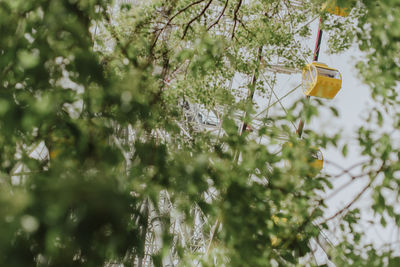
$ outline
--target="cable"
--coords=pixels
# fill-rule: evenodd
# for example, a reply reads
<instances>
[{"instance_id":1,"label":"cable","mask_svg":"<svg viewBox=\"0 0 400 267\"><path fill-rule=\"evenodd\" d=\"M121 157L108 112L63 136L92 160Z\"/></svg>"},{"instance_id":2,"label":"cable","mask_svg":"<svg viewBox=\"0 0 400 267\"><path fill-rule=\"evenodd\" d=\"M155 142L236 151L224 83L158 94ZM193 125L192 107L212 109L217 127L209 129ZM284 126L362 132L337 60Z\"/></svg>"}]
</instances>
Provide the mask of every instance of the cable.
<instances>
[{"instance_id":1,"label":"cable","mask_svg":"<svg viewBox=\"0 0 400 267\"><path fill-rule=\"evenodd\" d=\"M269 102L267 108L266 108L257 114L255 115L253 119L254 119L261 115L262 113L267 112L268 112L271 107L278 103L282 100L288 96L301 86L303 84L301 84L297 86L291 90L286 94L273 103L271 105L270 102L272 94L272 90L271 89L271 94L269 100Z\"/></svg>"},{"instance_id":2,"label":"cable","mask_svg":"<svg viewBox=\"0 0 400 267\"><path fill-rule=\"evenodd\" d=\"M284 111L285 111L286 115L289 115L287 111L281 102L279 98L274 91L272 86L271 86L266 78L263 74L262 72L261 74L267 84L270 88L272 92L276 98L278 102ZM296 126L293 121L290 121L293 126L297 132L297 130Z\"/></svg>"}]
</instances>

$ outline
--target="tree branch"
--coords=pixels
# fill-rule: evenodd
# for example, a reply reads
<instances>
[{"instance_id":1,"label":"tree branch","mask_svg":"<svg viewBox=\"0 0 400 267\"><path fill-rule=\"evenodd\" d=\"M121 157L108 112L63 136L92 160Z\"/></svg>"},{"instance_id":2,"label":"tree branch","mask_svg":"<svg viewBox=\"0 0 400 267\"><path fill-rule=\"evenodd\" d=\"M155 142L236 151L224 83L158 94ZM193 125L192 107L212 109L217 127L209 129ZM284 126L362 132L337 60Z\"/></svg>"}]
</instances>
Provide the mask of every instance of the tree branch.
<instances>
[{"instance_id":1,"label":"tree branch","mask_svg":"<svg viewBox=\"0 0 400 267\"><path fill-rule=\"evenodd\" d=\"M322 222L325 223L335 218L347 210L365 193L367 189L371 186L375 179L370 178L372 179L370 181L357 195L357 196L344 207L328 218L324 220L326 221ZM385 165L385 160L377 171L375 171L375 177L383 170Z\"/></svg>"},{"instance_id":2,"label":"tree branch","mask_svg":"<svg viewBox=\"0 0 400 267\"><path fill-rule=\"evenodd\" d=\"M185 11L189 8L200 3L206 1L204 0L200 0L196 1L190 4L184 8L180 10L174 15L171 17L167 24L168 26L169 24L170 23L171 23L174 18Z\"/></svg>"},{"instance_id":3,"label":"tree branch","mask_svg":"<svg viewBox=\"0 0 400 267\"><path fill-rule=\"evenodd\" d=\"M219 23L219 22L221 18L224 14L229 2L229 0L226 0L224 7L222 11L216 21L207 28L207 32L209 30L214 26Z\"/></svg>"},{"instance_id":4,"label":"tree branch","mask_svg":"<svg viewBox=\"0 0 400 267\"><path fill-rule=\"evenodd\" d=\"M355 198L351 201L343 208L337 212L333 215L326 219L323 223L325 223L333 219L347 210L362 196L371 185L373 181L372 179L359 193Z\"/></svg>"},{"instance_id":5,"label":"tree branch","mask_svg":"<svg viewBox=\"0 0 400 267\"><path fill-rule=\"evenodd\" d=\"M158 34L152 44L151 49L153 49L157 42L161 34L171 23L173 19L179 15L184 12L188 9L193 6L201 3L205 1L206 0L198 0L194 2L181 9L170 18L167 22L163 28L161 28Z\"/></svg>"},{"instance_id":6,"label":"tree branch","mask_svg":"<svg viewBox=\"0 0 400 267\"><path fill-rule=\"evenodd\" d=\"M234 39L236 27L238 17L237 15L242 3L242 0L239 0L239 1L235 9L234 14L234 24L232 32L232 36L231 39Z\"/></svg>"},{"instance_id":7,"label":"tree branch","mask_svg":"<svg viewBox=\"0 0 400 267\"><path fill-rule=\"evenodd\" d=\"M247 28L247 27L239 17L238 20L238 21L242 26L248 33L249 34L253 36L254 37L256 37L256 35Z\"/></svg>"},{"instance_id":8,"label":"tree branch","mask_svg":"<svg viewBox=\"0 0 400 267\"><path fill-rule=\"evenodd\" d=\"M129 42L124 45L123 46L122 41L119 37L118 34L115 29L111 21L111 16L107 13L106 9L103 13L103 14L105 18L108 23L107 25L109 28L111 36L116 40L116 45L120 48L123 55L136 67L138 66L137 63L138 65L137 61L129 57L129 54L127 50L127 46L129 45Z\"/></svg>"},{"instance_id":9,"label":"tree branch","mask_svg":"<svg viewBox=\"0 0 400 267\"><path fill-rule=\"evenodd\" d=\"M211 4L213 0L209 0L209 1L202 11L196 16L191 20L189 22L186 26L184 30L183 35L181 39L184 39L188 30L188 29L193 22L199 18L204 14Z\"/></svg>"},{"instance_id":10,"label":"tree branch","mask_svg":"<svg viewBox=\"0 0 400 267\"><path fill-rule=\"evenodd\" d=\"M337 189L333 192L327 197L324 199L325 201L332 198L334 196L348 186L353 183L356 179L361 178L367 175L368 174L359 174L361 175L353 176L352 176L350 180L344 184L342 185Z\"/></svg>"},{"instance_id":11,"label":"tree branch","mask_svg":"<svg viewBox=\"0 0 400 267\"><path fill-rule=\"evenodd\" d=\"M350 177L354 177L354 175L350 172L351 170L364 164L370 163L371 162L367 160L363 161L357 163L352 165L352 166L345 168L344 168L340 165L333 161L325 160L326 163L332 165L338 169L340 169L342 172L338 174L334 175L331 175L331 178L337 178L341 177L341 176L346 174L350 176ZM358 174L357 176L359 176Z\"/></svg>"},{"instance_id":12,"label":"tree branch","mask_svg":"<svg viewBox=\"0 0 400 267\"><path fill-rule=\"evenodd\" d=\"M327 197L326 196L325 201L331 198L355 181L357 179L364 177L368 175L368 173L362 173L355 175L353 175L350 171L355 168L364 164L368 163L368 161L363 161L355 164L347 168L346 169L339 165L334 162L333 162L326 160L327 165L328 164L331 164L338 168L342 170L342 172L334 176L331 176L331 178L336 178L341 177L341 176L346 174L350 176L351 179L349 181L342 185L334 191Z\"/></svg>"}]
</instances>

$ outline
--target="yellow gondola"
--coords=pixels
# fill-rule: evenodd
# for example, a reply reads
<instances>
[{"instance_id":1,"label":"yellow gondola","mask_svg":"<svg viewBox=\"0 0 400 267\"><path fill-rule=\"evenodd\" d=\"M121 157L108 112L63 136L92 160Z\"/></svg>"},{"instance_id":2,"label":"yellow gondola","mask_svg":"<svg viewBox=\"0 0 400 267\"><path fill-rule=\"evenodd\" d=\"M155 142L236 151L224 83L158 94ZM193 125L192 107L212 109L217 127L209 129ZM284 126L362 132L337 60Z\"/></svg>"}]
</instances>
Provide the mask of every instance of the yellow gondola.
<instances>
[{"instance_id":1,"label":"yellow gondola","mask_svg":"<svg viewBox=\"0 0 400 267\"><path fill-rule=\"evenodd\" d=\"M316 148L312 147L314 148L309 148L308 153L304 154L307 155L304 159L311 168L311 170L309 174L310 176L314 176L320 172L323 168L324 164L324 160L323 155L320 149ZM293 145L291 142L287 142L283 144L283 150L287 147L291 149L293 149ZM290 164L290 162L289 161L284 164Z\"/></svg>"},{"instance_id":2,"label":"yellow gondola","mask_svg":"<svg viewBox=\"0 0 400 267\"><path fill-rule=\"evenodd\" d=\"M311 151L311 155L312 160L310 164L315 170L316 172L320 172L323 168L324 159L321 150L317 149Z\"/></svg>"},{"instance_id":3,"label":"yellow gondola","mask_svg":"<svg viewBox=\"0 0 400 267\"><path fill-rule=\"evenodd\" d=\"M312 96L331 99L334 98L341 88L342 82L342 77L339 71L335 69L329 67L325 64L316 62L310 63L312 64L307 64L303 71L302 75L303 79L303 91L306 96Z\"/></svg>"},{"instance_id":4,"label":"yellow gondola","mask_svg":"<svg viewBox=\"0 0 400 267\"><path fill-rule=\"evenodd\" d=\"M340 7L337 5L335 0L326 2L322 7L322 11L326 11L334 15L345 17L349 15L350 11L350 8L344 8Z\"/></svg>"}]
</instances>

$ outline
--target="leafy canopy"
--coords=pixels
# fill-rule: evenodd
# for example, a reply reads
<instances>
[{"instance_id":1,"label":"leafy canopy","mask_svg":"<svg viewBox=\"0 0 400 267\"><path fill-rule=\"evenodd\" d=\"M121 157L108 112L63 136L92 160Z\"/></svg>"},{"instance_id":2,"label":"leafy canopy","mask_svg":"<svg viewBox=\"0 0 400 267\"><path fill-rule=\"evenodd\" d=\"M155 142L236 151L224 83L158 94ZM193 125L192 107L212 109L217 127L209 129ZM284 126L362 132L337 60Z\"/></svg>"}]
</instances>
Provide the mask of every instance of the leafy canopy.
<instances>
[{"instance_id":1,"label":"leafy canopy","mask_svg":"<svg viewBox=\"0 0 400 267\"><path fill-rule=\"evenodd\" d=\"M1 0L0 5L0 193L0 266L110 266L115 263L130 265L152 264L159 266L172 262L186 266L198 264L205 266L281 266L315 264L312 249L325 233L332 230L332 220L340 225L336 244L324 250L330 260L340 266L395 266L399 260L390 248L379 250L366 243L357 227L360 223L360 211L352 206L366 192L372 192L372 210L382 216L382 226L388 219L400 224L400 215L394 208L397 202L388 202L388 195L399 198L399 147L392 132L399 128L399 99L397 94L399 75L399 1L336 1L340 7L353 7L349 18L338 18L320 9L324 1L163 0L110 2L99 0ZM277 60L288 68L303 68L312 51L300 41L311 37L309 23L315 16L323 16L323 30L333 33L329 41L332 52L340 52L356 44L367 55L357 65L364 80L370 87L375 106L366 117L366 125L358 130L358 144L366 160L360 164L361 174L350 177L350 182L363 179L367 182L355 199L331 217L325 217L327 191L332 192L332 176L315 171L309 152L317 147L337 146L346 156L348 148L339 132L328 135L307 131L300 140L291 126L301 119L308 121L324 108L325 102L298 100L282 114L264 114L256 121L253 94L269 99L278 80L268 69ZM217 133L203 130L204 120L189 112L194 105L212 112L217 116ZM386 130L376 131L376 126L389 125ZM242 81L241 85L231 84L235 77ZM332 115L341 116L332 106ZM343 170L342 176L349 174L349 170ZM282 136L290 145L283 145Z\"/></svg>"}]
</instances>

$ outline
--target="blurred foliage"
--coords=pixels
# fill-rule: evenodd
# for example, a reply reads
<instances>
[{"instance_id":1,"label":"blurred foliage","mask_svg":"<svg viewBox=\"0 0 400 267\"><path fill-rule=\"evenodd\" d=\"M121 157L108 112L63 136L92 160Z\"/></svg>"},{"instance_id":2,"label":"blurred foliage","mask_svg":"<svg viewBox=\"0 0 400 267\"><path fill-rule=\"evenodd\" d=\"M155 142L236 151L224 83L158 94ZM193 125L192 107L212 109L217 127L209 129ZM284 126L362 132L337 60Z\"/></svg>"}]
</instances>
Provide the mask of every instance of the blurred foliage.
<instances>
[{"instance_id":1,"label":"blurred foliage","mask_svg":"<svg viewBox=\"0 0 400 267\"><path fill-rule=\"evenodd\" d=\"M111 266L116 263L134 267L143 263L151 243L159 246L150 253L154 266L163 266L172 254L183 267L199 263L203 266L280 266L315 265L312 245L329 226L324 218L326 192L332 189L331 177L315 171L310 153L317 147L338 147L346 157L348 149L339 132L327 135L306 131L304 139L299 139L289 123L302 118L309 122L325 104L321 101L309 102L301 99L288 108L285 116L263 116L260 129L251 129L252 101L231 90L231 80L237 75L247 82L242 91L260 92L261 97L267 97L275 78L263 76L264 68L278 59L287 67L302 68L312 53L300 40L311 37L309 23L317 15L324 17L324 30L331 32L330 52L338 53L357 43L366 56L357 65L364 80L369 85L376 105L366 117L366 124L357 131L360 150L368 160L362 165L363 177L368 179L367 189L372 191L372 210L400 224L400 216L383 191L399 196L400 146L392 132L400 127L398 90L399 70L399 1L336 1L337 5L354 7L349 18L336 18L320 9L322 0L305 1L299 6L284 0L230 1L226 0L202 1L177 0L125 1L119 5L103 0L0 0L0 266ZM361 223L358 211L349 206L336 214L343 237L326 252L330 260L340 266L398 266L399 257L389 249L381 251L364 242L355 225ZM218 135L198 130L185 113L187 103L194 103L222 115L222 133ZM197 251L171 230L178 221L190 229L195 225L196 209L208 221L203 230L209 241L206 252ZM244 113L250 130L240 133L237 115ZM371 130L391 122L394 126L386 132ZM283 147L278 138L283 134L291 145ZM340 119L339 111L330 107L335 119ZM265 144L255 142L255 137L267 140ZM163 204L167 199L171 205L166 211ZM40 149L43 156L33 156ZM383 216L380 224L387 225Z\"/></svg>"}]
</instances>

